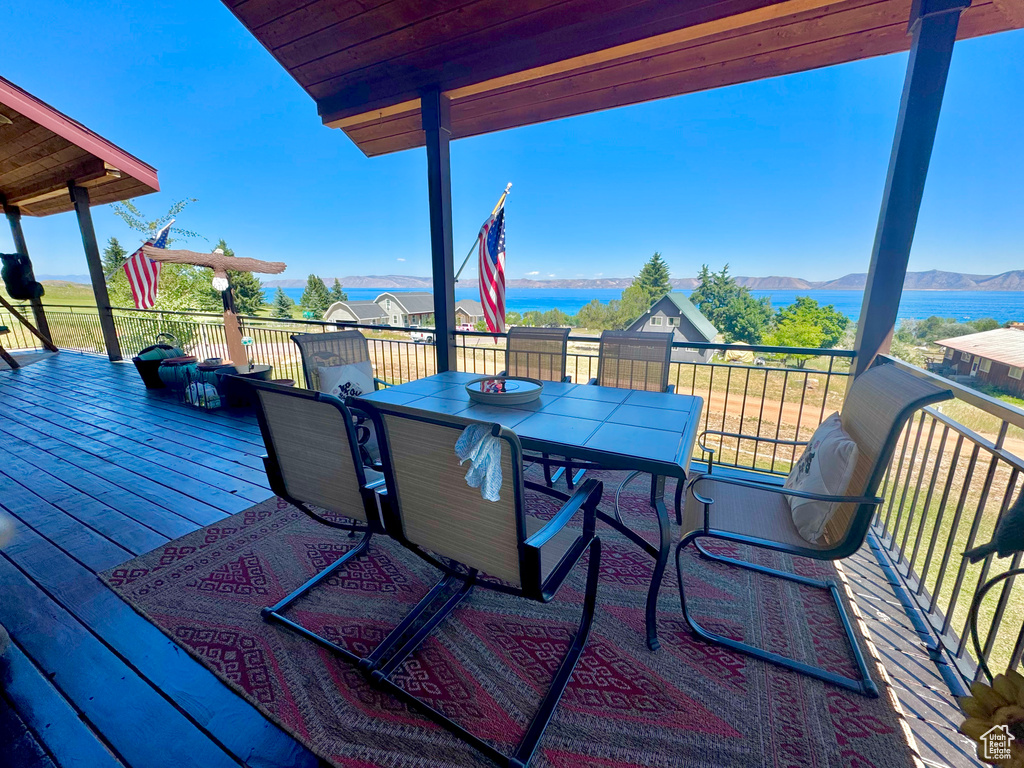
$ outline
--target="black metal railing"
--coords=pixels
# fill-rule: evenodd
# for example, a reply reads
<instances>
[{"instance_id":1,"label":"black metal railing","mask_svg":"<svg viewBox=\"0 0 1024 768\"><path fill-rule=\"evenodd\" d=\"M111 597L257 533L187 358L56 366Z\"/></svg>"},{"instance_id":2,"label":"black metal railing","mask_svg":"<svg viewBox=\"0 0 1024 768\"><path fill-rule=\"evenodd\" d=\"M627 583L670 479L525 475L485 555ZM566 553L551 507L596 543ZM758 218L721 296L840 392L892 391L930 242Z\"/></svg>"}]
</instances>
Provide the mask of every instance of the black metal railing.
<instances>
[{"instance_id":1,"label":"black metal railing","mask_svg":"<svg viewBox=\"0 0 1024 768\"><path fill-rule=\"evenodd\" d=\"M0 326L8 327L8 333L0 335L0 344L8 349L21 350L42 348L39 340L28 331L20 321L4 308L0 307ZM31 317L31 308L25 307L29 314L25 317ZM18 311L24 314L23 309L19 307Z\"/></svg>"},{"instance_id":2,"label":"black metal railing","mask_svg":"<svg viewBox=\"0 0 1024 768\"><path fill-rule=\"evenodd\" d=\"M670 378L677 392L704 397L703 428L739 434L786 439L807 439L826 415L842 406L853 351L700 343L675 343ZM252 359L273 366L276 378L288 378L304 386L299 352L290 339L292 334L355 328L366 334L377 377L397 384L436 373L436 357L434 344L414 342L414 334L426 335L429 329L335 323L324 321L242 316L243 333L253 338ZM131 357L156 340L158 333L170 333L179 339L186 351L199 357L228 357L221 314L114 308L114 323L124 357ZM96 308L46 305L55 343L61 348L100 353L106 352ZM764 449L754 440L719 437L716 458L725 465L778 473L788 471L799 449ZM469 331L455 331L457 369L493 375L504 368L505 336ZM585 382L597 375L598 337L574 335L569 338L568 372L576 382Z\"/></svg>"},{"instance_id":3,"label":"black metal railing","mask_svg":"<svg viewBox=\"0 0 1024 768\"><path fill-rule=\"evenodd\" d=\"M989 557L974 565L962 556L965 550L989 540L999 519L1020 491L1024 459L1024 410L899 361L892 363L953 390L956 399L922 410L907 424L883 485L884 502L874 520L875 548L889 570L901 580L906 597L919 613L932 650L943 652L958 673L947 680L955 694L963 695L966 685L978 675L977 657L968 638L968 614L973 597L983 582L1021 564L1021 554L1006 558ZM1024 591L1015 588L1015 579L1011 577L987 594L980 606L978 627L983 656L994 671L1019 666L1024 656Z\"/></svg>"}]
</instances>

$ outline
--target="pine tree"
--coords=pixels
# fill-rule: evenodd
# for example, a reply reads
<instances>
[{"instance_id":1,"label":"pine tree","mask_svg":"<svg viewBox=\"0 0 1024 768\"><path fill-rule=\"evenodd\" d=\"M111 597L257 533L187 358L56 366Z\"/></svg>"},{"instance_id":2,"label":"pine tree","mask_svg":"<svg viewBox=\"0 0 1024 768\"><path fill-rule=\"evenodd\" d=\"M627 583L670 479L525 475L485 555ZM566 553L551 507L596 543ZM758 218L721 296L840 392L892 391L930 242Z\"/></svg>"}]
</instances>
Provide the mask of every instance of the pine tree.
<instances>
[{"instance_id":1,"label":"pine tree","mask_svg":"<svg viewBox=\"0 0 1024 768\"><path fill-rule=\"evenodd\" d=\"M271 310L271 316L278 319L291 319L294 302L291 298L287 296L281 287L278 287L275 294Z\"/></svg>"},{"instance_id":2,"label":"pine tree","mask_svg":"<svg viewBox=\"0 0 1024 768\"><path fill-rule=\"evenodd\" d=\"M330 296L332 302L343 301L348 301L347 293L343 290L342 286L337 278L335 278L332 286L329 292Z\"/></svg>"},{"instance_id":3,"label":"pine tree","mask_svg":"<svg viewBox=\"0 0 1024 768\"><path fill-rule=\"evenodd\" d=\"M655 252L642 268L629 287L623 291L621 301L610 303L608 309L609 314L605 325L612 328L623 329L627 328L642 315L648 311L655 303L671 291L668 267L659 252Z\"/></svg>"},{"instance_id":4,"label":"pine tree","mask_svg":"<svg viewBox=\"0 0 1024 768\"><path fill-rule=\"evenodd\" d=\"M265 304L265 296L261 280L252 272L229 270L227 272L236 309L241 315L254 315L261 311ZM222 237L213 250L220 249L230 258L234 258L235 254Z\"/></svg>"},{"instance_id":5,"label":"pine tree","mask_svg":"<svg viewBox=\"0 0 1024 768\"><path fill-rule=\"evenodd\" d=\"M122 266L128 255L127 251L122 247L116 237L110 237L107 244L102 253L102 266L105 274L109 274Z\"/></svg>"},{"instance_id":6,"label":"pine tree","mask_svg":"<svg viewBox=\"0 0 1024 768\"><path fill-rule=\"evenodd\" d=\"M749 290L737 284L735 278L729 275L727 263L719 273L711 272L705 264L697 277L702 282L690 295L690 300L719 331L723 333L728 342L738 341L753 344L759 343L768 330L772 315L769 298L756 299Z\"/></svg>"},{"instance_id":7,"label":"pine tree","mask_svg":"<svg viewBox=\"0 0 1024 768\"><path fill-rule=\"evenodd\" d=\"M671 291L670 275L669 268L659 252L655 252L642 268L638 276L634 281L647 295L649 299L648 308Z\"/></svg>"},{"instance_id":8,"label":"pine tree","mask_svg":"<svg viewBox=\"0 0 1024 768\"><path fill-rule=\"evenodd\" d=\"M323 317L331 303L330 294L323 280L315 274L310 274L307 280L307 284L300 301L303 310L311 312L319 318Z\"/></svg>"}]
</instances>

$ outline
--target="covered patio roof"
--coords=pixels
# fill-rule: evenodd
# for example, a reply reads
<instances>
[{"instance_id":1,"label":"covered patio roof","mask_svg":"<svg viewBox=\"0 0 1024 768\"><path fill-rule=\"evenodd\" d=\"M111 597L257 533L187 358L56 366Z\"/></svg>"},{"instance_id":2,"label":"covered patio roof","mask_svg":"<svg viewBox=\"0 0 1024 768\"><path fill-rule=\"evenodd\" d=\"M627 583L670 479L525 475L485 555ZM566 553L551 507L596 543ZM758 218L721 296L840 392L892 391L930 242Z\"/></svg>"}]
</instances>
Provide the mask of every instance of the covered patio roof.
<instances>
[{"instance_id":1,"label":"covered patio roof","mask_svg":"<svg viewBox=\"0 0 1024 768\"><path fill-rule=\"evenodd\" d=\"M45 216L75 209L68 183L90 190L90 203L97 206L159 191L157 170L0 76L0 210L18 209L24 215Z\"/></svg>"},{"instance_id":2,"label":"covered patio roof","mask_svg":"<svg viewBox=\"0 0 1024 768\"><path fill-rule=\"evenodd\" d=\"M544 0L528 3L507 3L496 0L447 0L435 3L401 0L354 3L343 0L290 3L268 0L224 0L231 10L313 98L325 125L341 128L368 157L424 145L419 96L424 88L438 88L451 102L451 138L459 138L666 97L827 66L910 49L907 20L911 14L911 0L698 0L686 3L652 0L610 3L593 0ZM1024 5L1017 0L976 0L962 16L957 37L968 38L1024 26Z\"/></svg>"}]
</instances>

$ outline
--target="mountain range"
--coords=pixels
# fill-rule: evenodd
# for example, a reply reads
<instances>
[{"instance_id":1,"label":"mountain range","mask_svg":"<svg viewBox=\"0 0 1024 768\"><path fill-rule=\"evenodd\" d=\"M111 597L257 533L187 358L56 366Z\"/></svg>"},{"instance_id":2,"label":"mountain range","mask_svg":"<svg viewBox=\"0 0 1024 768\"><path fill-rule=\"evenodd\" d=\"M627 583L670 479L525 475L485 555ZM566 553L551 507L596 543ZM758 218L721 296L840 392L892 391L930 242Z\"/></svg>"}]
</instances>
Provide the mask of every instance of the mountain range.
<instances>
[{"instance_id":1,"label":"mountain range","mask_svg":"<svg viewBox=\"0 0 1024 768\"><path fill-rule=\"evenodd\" d=\"M904 290L1020 291L1024 291L1024 270L1014 270L995 275L978 275L931 270L922 272L909 272L904 283ZM837 279L825 281L810 281L794 277L776 276L758 277L736 276L737 283L753 290L841 290L862 291L866 285L867 273L851 273ZM597 279L551 279L547 280L509 279L506 287L525 289L624 289L631 284L633 278L601 278ZM337 277L345 288L412 289L432 290L431 277L391 275ZM276 279L262 281L265 287L303 288L306 284L305 279ZM699 284L696 278L671 279L672 288L691 291ZM459 287L474 288L478 284L475 279L459 280ZM39 279L70 279L74 276L51 277L41 275ZM324 281L330 286L336 278L327 276Z\"/></svg>"}]
</instances>

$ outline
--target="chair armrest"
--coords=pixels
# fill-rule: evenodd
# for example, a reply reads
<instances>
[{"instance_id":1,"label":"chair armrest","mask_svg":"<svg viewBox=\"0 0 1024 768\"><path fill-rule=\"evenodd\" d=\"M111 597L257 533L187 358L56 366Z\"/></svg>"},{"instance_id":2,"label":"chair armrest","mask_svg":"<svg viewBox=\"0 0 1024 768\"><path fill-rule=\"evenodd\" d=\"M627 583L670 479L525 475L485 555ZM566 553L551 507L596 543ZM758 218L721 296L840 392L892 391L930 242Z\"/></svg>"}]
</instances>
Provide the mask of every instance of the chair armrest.
<instances>
[{"instance_id":1,"label":"chair armrest","mask_svg":"<svg viewBox=\"0 0 1024 768\"><path fill-rule=\"evenodd\" d=\"M546 603L553 598L566 578L595 539L597 508L603 492L603 483L589 477L564 504L555 516L523 543L523 594ZM584 514L582 531L542 581L542 547L555 537L582 508Z\"/></svg>"},{"instance_id":2,"label":"chair armrest","mask_svg":"<svg viewBox=\"0 0 1024 768\"><path fill-rule=\"evenodd\" d=\"M675 392L675 386L674 384L670 384L666 386L665 392L667 393L674 394Z\"/></svg>"},{"instance_id":3,"label":"chair armrest","mask_svg":"<svg viewBox=\"0 0 1024 768\"><path fill-rule=\"evenodd\" d=\"M507 375L507 371L506 370L502 370L496 375L500 377L502 376L506 376Z\"/></svg>"},{"instance_id":4,"label":"chair armrest","mask_svg":"<svg viewBox=\"0 0 1024 768\"><path fill-rule=\"evenodd\" d=\"M592 377L588 382L588 385L597 385L597 381L598 381L596 377Z\"/></svg>"},{"instance_id":5,"label":"chair armrest","mask_svg":"<svg viewBox=\"0 0 1024 768\"><path fill-rule=\"evenodd\" d=\"M771 493L779 494L814 500L832 502L879 505L884 500L880 497L853 496L820 494L794 490L771 484L712 475L702 475L692 480L689 487L695 498L702 503L707 504L715 503L713 499L699 495L694 488L702 481L709 480L714 482L765 491Z\"/></svg>"},{"instance_id":6,"label":"chair armrest","mask_svg":"<svg viewBox=\"0 0 1024 768\"><path fill-rule=\"evenodd\" d=\"M596 521L596 509L603 491L602 483L592 478L588 478L563 505L554 517L525 541L525 546L538 551L571 520L582 507L585 511L584 528L590 527L592 531Z\"/></svg>"},{"instance_id":7,"label":"chair armrest","mask_svg":"<svg viewBox=\"0 0 1024 768\"><path fill-rule=\"evenodd\" d=\"M379 378L374 377L374 387L376 391L383 387L389 387L394 385Z\"/></svg>"},{"instance_id":8,"label":"chair armrest","mask_svg":"<svg viewBox=\"0 0 1024 768\"><path fill-rule=\"evenodd\" d=\"M565 375L562 379L562 383L571 383L572 381L572 376L570 375Z\"/></svg>"}]
</instances>

